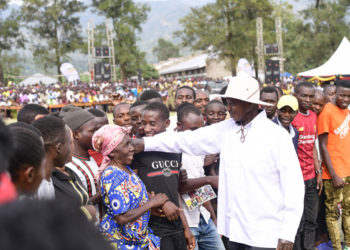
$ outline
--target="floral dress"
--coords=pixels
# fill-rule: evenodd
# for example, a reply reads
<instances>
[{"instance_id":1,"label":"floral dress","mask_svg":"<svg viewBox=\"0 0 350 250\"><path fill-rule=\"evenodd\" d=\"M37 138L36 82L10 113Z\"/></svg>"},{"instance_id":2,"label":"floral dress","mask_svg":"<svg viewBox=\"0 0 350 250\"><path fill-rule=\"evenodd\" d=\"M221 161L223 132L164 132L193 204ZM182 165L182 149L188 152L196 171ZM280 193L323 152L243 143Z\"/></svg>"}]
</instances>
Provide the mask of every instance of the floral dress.
<instances>
[{"instance_id":1,"label":"floral dress","mask_svg":"<svg viewBox=\"0 0 350 250\"><path fill-rule=\"evenodd\" d=\"M100 224L100 229L104 235L116 249L160 249L160 241L158 237L153 234L152 230L148 227L148 223L150 215L150 211L148 211L141 216L135 221L130 222L124 225L116 224L115 216L125 213L129 210L137 208L145 204L149 200L146 188L143 183L135 173L128 167L127 167L131 174L124 171L116 167L110 166L103 171L101 178L101 191L105 213Z\"/></svg>"}]
</instances>

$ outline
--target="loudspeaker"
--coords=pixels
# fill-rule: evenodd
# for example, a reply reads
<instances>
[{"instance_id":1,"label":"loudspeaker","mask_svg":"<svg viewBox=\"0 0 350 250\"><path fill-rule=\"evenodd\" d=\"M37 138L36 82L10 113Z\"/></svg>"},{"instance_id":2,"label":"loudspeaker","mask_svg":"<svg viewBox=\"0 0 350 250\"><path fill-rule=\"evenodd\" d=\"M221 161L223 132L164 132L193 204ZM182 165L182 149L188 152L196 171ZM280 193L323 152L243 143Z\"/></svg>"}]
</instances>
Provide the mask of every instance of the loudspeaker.
<instances>
[{"instance_id":1,"label":"loudspeaker","mask_svg":"<svg viewBox=\"0 0 350 250\"><path fill-rule=\"evenodd\" d=\"M99 57L100 56L102 55L101 47L95 47L95 56Z\"/></svg>"},{"instance_id":2,"label":"loudspeaker","mask_svg":"<svg viewBox=\"0 0 350 250\"><path fill-rule=\"evenodd\" d=\"M94 64L95 80L100 80L102 79L101 68L101 63L97 63L95 64Z\"/></svg>"},{"instance_id":3,"label":"loudspeaker","mask_svg":"<svg viewBox=\"0 0 350 250\"><path fill-rule=\"evenodd\" d=\"M271 44L265 44L264 46L265 50L265 54L271 54L272 52L272 48Z\"/></svg>"},{"instance_id":4,"label":"loudspeaker","mask_svg":"<svg viewBox=\"0 0 350 250\"><path fill-rule=\"evenodd\" d=\"M272 54L278 54L279 52L278 44L265 44L264 46L265 50L265 54L267 55Z\"/></svg>"},{"instance_id":5,"label":"loudspeaker","mask_svg":"<svg viewBox=\"0 0 350 250\"><path fill-rule=\"evenodd\" d=\"M273 82L275 83L280 81L280 73L279 60L276 60L272 61L272 68Z\"/></svg>"},{"instance_id":6,"label":"loudspeaker","mask_svg":"<svg viewBox=\"0 0 350 250\"><path fill-rule=\"evenodd\" d=\"M266 61L265 74L265 83L271 83L273 80L273 62L275 61L267 59Z\"/></svg>"},{"instance_id":7,"label":"loudspeaker","mask_svg":"<svg viewBox=\"0 0 350 250\"><path fill-rule=\"evenodd\" d=\"M103 66L104 73L103 74L103 80L107 80L106 81L111 79L111 71L110 64L108 63L104 63Z\"/></svg>"},{"instance_id":8,"label":"loudspeaker","mask_svg":"<svg viewBox=\"0 0 350 250\"><path fill-rule=\"evenodd\" d=\"M107 46L103 46L103 56L109 56L109 47Z\"/></svg>"}]
</instances>

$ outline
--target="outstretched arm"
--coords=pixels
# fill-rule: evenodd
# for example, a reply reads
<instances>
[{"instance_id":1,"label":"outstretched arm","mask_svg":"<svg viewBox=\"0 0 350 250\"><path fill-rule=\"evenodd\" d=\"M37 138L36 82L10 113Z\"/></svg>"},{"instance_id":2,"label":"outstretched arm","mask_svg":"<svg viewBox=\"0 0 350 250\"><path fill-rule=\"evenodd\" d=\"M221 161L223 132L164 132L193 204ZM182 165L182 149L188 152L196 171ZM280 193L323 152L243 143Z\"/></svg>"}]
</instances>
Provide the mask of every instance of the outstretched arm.
<instances>
[{"instance_id":1,"label":"outstretched arm","mask_svg":"<svg viewBox=\"0 0 350 250\"><path fill-rule=\"evenodd\" d=\"M225 133L227 136L227 131L232 129L233 120L227 120L220 123L214 124L210 126L200 128L194 131L187 131L175 133L173 132L168 132L162 133L152 137L144 137L144 151L158 151L174 153L186 153L190 155L205 155L216 154L220 153L222 143L224 139Z\"/></svg>"}]
</instances>

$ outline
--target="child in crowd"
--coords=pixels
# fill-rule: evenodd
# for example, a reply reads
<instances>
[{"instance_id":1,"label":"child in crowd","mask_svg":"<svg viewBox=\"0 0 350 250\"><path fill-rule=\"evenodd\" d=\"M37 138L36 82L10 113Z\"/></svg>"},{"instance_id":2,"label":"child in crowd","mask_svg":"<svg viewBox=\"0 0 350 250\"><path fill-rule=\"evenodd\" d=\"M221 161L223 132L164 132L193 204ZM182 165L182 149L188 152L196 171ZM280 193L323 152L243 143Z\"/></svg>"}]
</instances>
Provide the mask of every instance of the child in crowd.
<instances>
[{"instance_id":1,"label":"child in crowd","mask_svg":"<svg viewBox=\"0 0 350 250\"><path fill-rule=\"evenodd\" d=\"M206 124L207 125L209 125L217 123L222 121L225 120L226 116L226 110L225 105L221 102L217 100L213 100L209 102L205 108Z\"/></svg>"},{"instance_id":2,"label":"child in crowd","mask_svg":"<svg viewBox=\"0 0 350 250\"><path fill-rule=\"evenodd\" d=\"M222 241L216 230L216 216L210 201L205 202L202 206L190 210L185 203L181 199L182 206L190 228L196 239L196 244L199 249L213 249L221 250L225 249ZM206 177L203 170L205 156L193 156L183 153L182 156L182 168L187 171L188 178L180 187L181 192L186 192L193 191L198 188L209 184L217 189L218 183L218 176L210 176ZM200 111L193 104L185 103L178 108L177 114L178 124L177 131L194 130L204 126L204 120Z\"/></svg>"},{"instance_id":3,"label":"child in crowd","mask_svg":"<svg viewBox=\"0 0 350 250\"><path fill-rule=\"evenodd\" d=\"M130 125L130 104L126 103L123 102L116 105L113 110L113 123L116 125L121 126L125 126Z\"/></svg>"},{"instance_id":4,"label":"child in crowd","mask_svg":"<svg viewBox=\"0 0 350 250\"><path fill-rule=\"evenodd\" d=\"M141 126L141 113L148 103L145 101L136 101L135 103L131 105L130 109L130 113L132 129L132 135L135 137L139 137L141 133L142 134L140 130Z\"/></svg>"},{"instance_id":5,"label":"child in crowd","mask_svg":"<svg viewBox=\"0 0 350 250\"><path fill-rule=\"evenodd\" d=\"M193 236L187 224L186 218L179 208L179 171L181 167L181 154L158 152L143 152L134 156L134 160L131 167L136 170L139 176L144 183L148 192L165 193L170 200L160 207L162 213L157 210L153 210L152 214L149 221L149 225L157 236L161 237L161 249L174 250L193 249L195 244ZM158 102L154 102L147 105L142 112L141 118L142 122L142 126L145 136L153 136L159 133L164 132L169 125L169 111L164 104Z\"/></svg>"}]
</instances>

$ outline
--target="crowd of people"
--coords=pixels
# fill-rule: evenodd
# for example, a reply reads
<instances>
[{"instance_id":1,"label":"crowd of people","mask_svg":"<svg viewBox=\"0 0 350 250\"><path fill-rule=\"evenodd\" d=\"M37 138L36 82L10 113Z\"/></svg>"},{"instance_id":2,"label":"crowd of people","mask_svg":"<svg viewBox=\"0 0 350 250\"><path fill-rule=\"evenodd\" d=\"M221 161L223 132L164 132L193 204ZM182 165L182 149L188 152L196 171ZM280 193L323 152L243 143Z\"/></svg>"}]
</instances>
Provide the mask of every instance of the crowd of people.
<instances>
[{"instance_id":1,"label":"crowd of people","mask_svg":"<svg viewBox=\"0 0 350 250\"><path fill-rule=\"evenodd\" d=\"M122 96L124 100L131 103L135 101L143 90L151 89L156 89L162 97L164 101L167 101L167 105L174 107L174 96L176 88L180 86L187 85L196 88L208 88L207 83L212 79L202 78L192 78L194 79L175 80L177 79L169 80L158 79L145 81L142 85L136 83L136 81L129 81L125 83L118 82L112 83L106 81L93 83L87 83L81 82L64 84L58 83L48 84L44 84L40 82L34 85L20 85L10 81L7 85L0 83L0 106L19 106L31 103L47 106L48 105L54 105L76 103L90 103L90 104L112 100L114 94L118 94Z\"/></svg>"},{"instance_id":2,"label":"crowd of people","mask_svg":"<svg viewBox=\"0 0 350 250\"><path fill-rule=\"evenodd\" d=\"M63 249L98 249L162 249L167 250L200 249L227 249L231 250L266 249L290 250L309 249L326 245L337 250L350 248L350 158L347 153L350 147L350 80L338 80L335 85L325 85L321 91L311 83L303 81L283 89L277 86L263 86L255 79L243 72L229 79L229 84L221 90L221 95L211 100L208 92L197 83L179 83L175 84L154 82L141 90L135 85L135 100L130 104L126 98L112 108L113 121L109 121L105 112L95 108L83 109L70 104L51 114L41 101L26 101L18 113L17 122L7 125L0 121L0 249ZM72 86L59 89L45 87L47 91L60 92L64 96L70 91L116 94L116 85L92 85L88 87ZM174 91L175 115L171 116L162 91ZM338 223L340 217L342 221L342 228ZM45 92L37 88L38 93Z\"/></svg>"}]
</instances>

